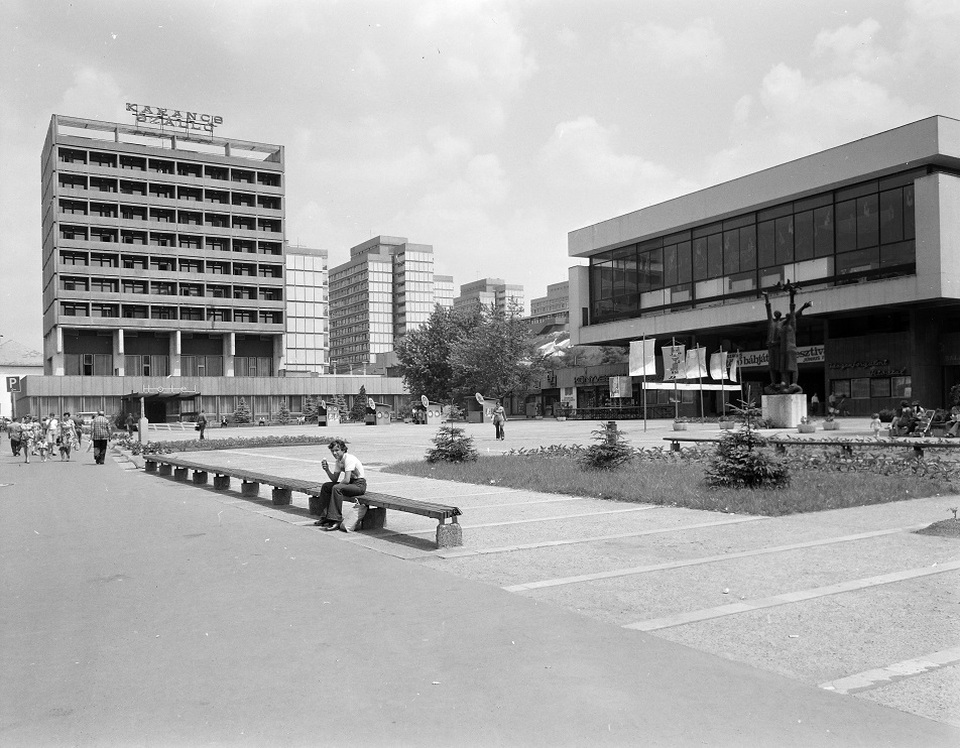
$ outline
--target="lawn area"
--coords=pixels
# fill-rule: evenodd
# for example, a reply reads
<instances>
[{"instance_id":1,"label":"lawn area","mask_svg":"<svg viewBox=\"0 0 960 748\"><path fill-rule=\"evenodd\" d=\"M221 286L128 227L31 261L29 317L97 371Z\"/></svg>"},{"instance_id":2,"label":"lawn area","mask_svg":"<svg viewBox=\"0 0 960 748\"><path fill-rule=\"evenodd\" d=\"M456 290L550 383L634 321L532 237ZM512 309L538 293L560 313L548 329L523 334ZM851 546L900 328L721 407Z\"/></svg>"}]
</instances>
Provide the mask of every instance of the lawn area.
<instances>
[{"instance_id":1,"label":"lawn area","mask_svg":"<svg viewBox=\"0 0 960 748\"><path fill-rule=\"evenodd\" d=\"M939 495L955 494L960 490L955 463L926 463L918 475L916 462L872 464L868 461L858 465L845 464L842 470L821 461L813 467L791 466L789 487L778 489L736 489L707 487L704 476L708 453L702 451L685 458L666 455L649 459L640 456L613 470L584 469L572 455L550 457L522 455L485 456L474 462L459 463L411 461L396 464L388 470L408 475L553 493L584 496L639 503L649 503L723 512L772 516L867 505Z\"/></svg>"}]
</instances>

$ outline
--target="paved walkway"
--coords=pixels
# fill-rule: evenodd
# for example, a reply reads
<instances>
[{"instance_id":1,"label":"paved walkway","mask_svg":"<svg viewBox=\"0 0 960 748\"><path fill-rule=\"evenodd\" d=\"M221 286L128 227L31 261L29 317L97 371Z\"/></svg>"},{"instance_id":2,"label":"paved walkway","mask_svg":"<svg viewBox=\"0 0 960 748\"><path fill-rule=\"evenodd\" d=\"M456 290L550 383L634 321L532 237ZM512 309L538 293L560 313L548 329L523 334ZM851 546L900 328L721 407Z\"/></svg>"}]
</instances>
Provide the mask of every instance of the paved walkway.
<instances>
[{"instance_id":1,"label":"paved walkway","mask_svg":"<svg viewBox=\"0 0 960 748\"><path fill-rule=\"evenodd\" d=\"M839 695L799 680L628 627L630 609L655 613L666 604L661 594L639 606L621 605L610 620L539 592L575 589L566 577L610 571L608 560L588 543L569 543L566 561L522 555L553 552L547 544L584 521L544 517L598 511L590 500L455 485L457 503L466 509L465 548L444 558L428 547L429 528L405 525L424 520L391 512L392 536L315 532L301 506L286 510L146 474L123 462L19 464L5 454L0 463L0 618L0 739L6 745L108 744L460 745L954 745L960 736L956 728L853 697ZM425 448L416 426L343 430L359 454L389 458ZM316 447L221 455L220 459L313 472L322 453ZM616 523L655 516L659 526L634 525L644 544L666 536L679 519L654 510L620 513ZM909 522L903 516L870 520L865 514L831 519L848 534ZM637 546L633 540L621 562L663 557L659 547ZM385 490L446 491L448 486L422 481ZM514 504L513 526L482 517ZM747 533L741 551L757 550L764 538ZM513 423L506 446L521 438L523 423ZM377 481L410 480L372 468ZM541 546L530 551L496 549L525 542ZM773 519L739 524L742 529L767 526ZM604 552L627 540L610 539ZM639 571L619 579L650 577Z\"/></svg>"}]
</instances>

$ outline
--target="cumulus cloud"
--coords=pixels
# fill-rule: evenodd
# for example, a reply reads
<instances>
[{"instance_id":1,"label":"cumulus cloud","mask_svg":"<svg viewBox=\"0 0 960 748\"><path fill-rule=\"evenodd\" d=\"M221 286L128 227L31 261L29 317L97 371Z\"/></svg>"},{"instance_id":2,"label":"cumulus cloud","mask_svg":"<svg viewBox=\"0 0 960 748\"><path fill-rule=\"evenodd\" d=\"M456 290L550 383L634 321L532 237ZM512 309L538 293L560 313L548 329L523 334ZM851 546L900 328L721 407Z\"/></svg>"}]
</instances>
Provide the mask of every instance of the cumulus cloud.
<instances>
[{"instance_id":1,"label":"cumulus cloud","mask_svg":"<svg viewBox=\"0 0 960 748\"><path fill-rule=\"evenodd\" d=\"M813 55L827 58L834 67L844 71L850 70L863 75L879 74L891 69L894 64L894 56L875 41L880 31L880 23L871 17L854 26L845 26L835 29L827 29L820 31L813 43Z\"/></svg>"},{"instance_id":2,"label":"cumulus cloud","mask_svg":"<svg viewBox=\"0 0 960 748\"><path fill-rule=\"evenodd\" d=\"M647 23L635 26L631 31L627 42L635 51L658 66L686 73L696 73L715 68L721 64L725 56L725 43L716 31L712 21L708 19L697 19L689 26L682 28L674 28L654 23Z\"/></svg>"}]
</instances>

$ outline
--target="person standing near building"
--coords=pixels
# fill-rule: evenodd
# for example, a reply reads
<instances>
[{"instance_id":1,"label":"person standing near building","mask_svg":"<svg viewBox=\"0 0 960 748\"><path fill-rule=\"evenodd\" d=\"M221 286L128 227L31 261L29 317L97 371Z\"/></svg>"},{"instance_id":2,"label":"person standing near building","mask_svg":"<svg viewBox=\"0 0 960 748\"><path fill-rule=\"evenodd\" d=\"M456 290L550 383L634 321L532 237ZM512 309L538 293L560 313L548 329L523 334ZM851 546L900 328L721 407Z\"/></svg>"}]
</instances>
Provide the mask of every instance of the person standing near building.
<instances>
[{"instance_id":1,"label":"person standing near building","mask_svg":"<svg viewBox=\"0 0 960 748\"><path fill-rule=\"evenodd\" d=\"M135 426L135 422L134 417L132 413L128 413L125 422L126 429L129 437L133 437L134 430Z\"/></svg>"},{"instance_id":2,"label":"person standing near building","mask_svg":"<svg viewBox=\"0 0 960 748\"><path fill-rule=\"evenodd\" d=\"M111 426L109 421L105 416L104 411L100 410L94 418L91 427L91 436L95 463L100 465L104 464L107 445L111 432Z\"/></svg>"},{"instance_id":3,"label":"person standing near building","mask_svg":"<svg viewBox=\"0 0 960 748\"><path fill-rule=\"evenodd\" d=\"M504 408L500 400L496 400L496 405L493 411L493 423L495 427L496 440L505 440L504 425L507 419L507 417Z\"/></svg>"},{"instance_id":4,"label":"person standing near building","mask_svg":"<svg viewBox=\"0 0 960 748\"><path fill-rule=\"evenodd\" d=\"M36 447L36 443L39 437L38 432L39 424L35 423L29 414L23 418L22 426L21 445L25 459L25 463L29 464L29 457Z\"/></svg>"},{"instance_id":5,"label":"person standing near building","mask_svg":"<svg viewBox=\"0 0 960 748\"><path fill-rule=\"evenodd\" d=\"M207 419L203 409L201 409L196 421L197 429L199 432L199 439L204 441L205 437L204 434L207 423Z\"/></svg>"},{"instance_id":6,"label":"person standing near building","mask_svg":"<svg viewBox=\"0 0 960 748\"><path fill-rule=\"evenodd\" d=\"M810 402L810 406L811 414L815 416L819 415L819 408L820 402L817 393L814 393L811 398Z\"/></svg>"}]
</instances>

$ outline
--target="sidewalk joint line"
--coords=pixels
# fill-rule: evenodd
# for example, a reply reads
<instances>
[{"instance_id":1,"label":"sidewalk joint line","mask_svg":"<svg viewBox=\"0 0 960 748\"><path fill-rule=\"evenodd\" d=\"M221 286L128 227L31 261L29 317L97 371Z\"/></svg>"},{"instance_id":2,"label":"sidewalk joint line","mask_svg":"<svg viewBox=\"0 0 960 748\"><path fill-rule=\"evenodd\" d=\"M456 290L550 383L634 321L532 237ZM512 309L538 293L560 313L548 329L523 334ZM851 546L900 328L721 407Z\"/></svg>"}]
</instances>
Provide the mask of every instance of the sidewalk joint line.
<instances>
[{"instance_id":1,"label":"sidewalk joint line","mask_svg":"<svg viewBox=\"0 0 960 748\"><path fill-rule=\"evenodd\" d=\"M707 620L789 604L847 592L858 591L872 587L915 579L960 569L960 560L941 564L848 581L830 585L716 607L687 612L676 615L627 624L621 627L643 631L651 631L699 622Z\"/></svg>"}]
</instances>

